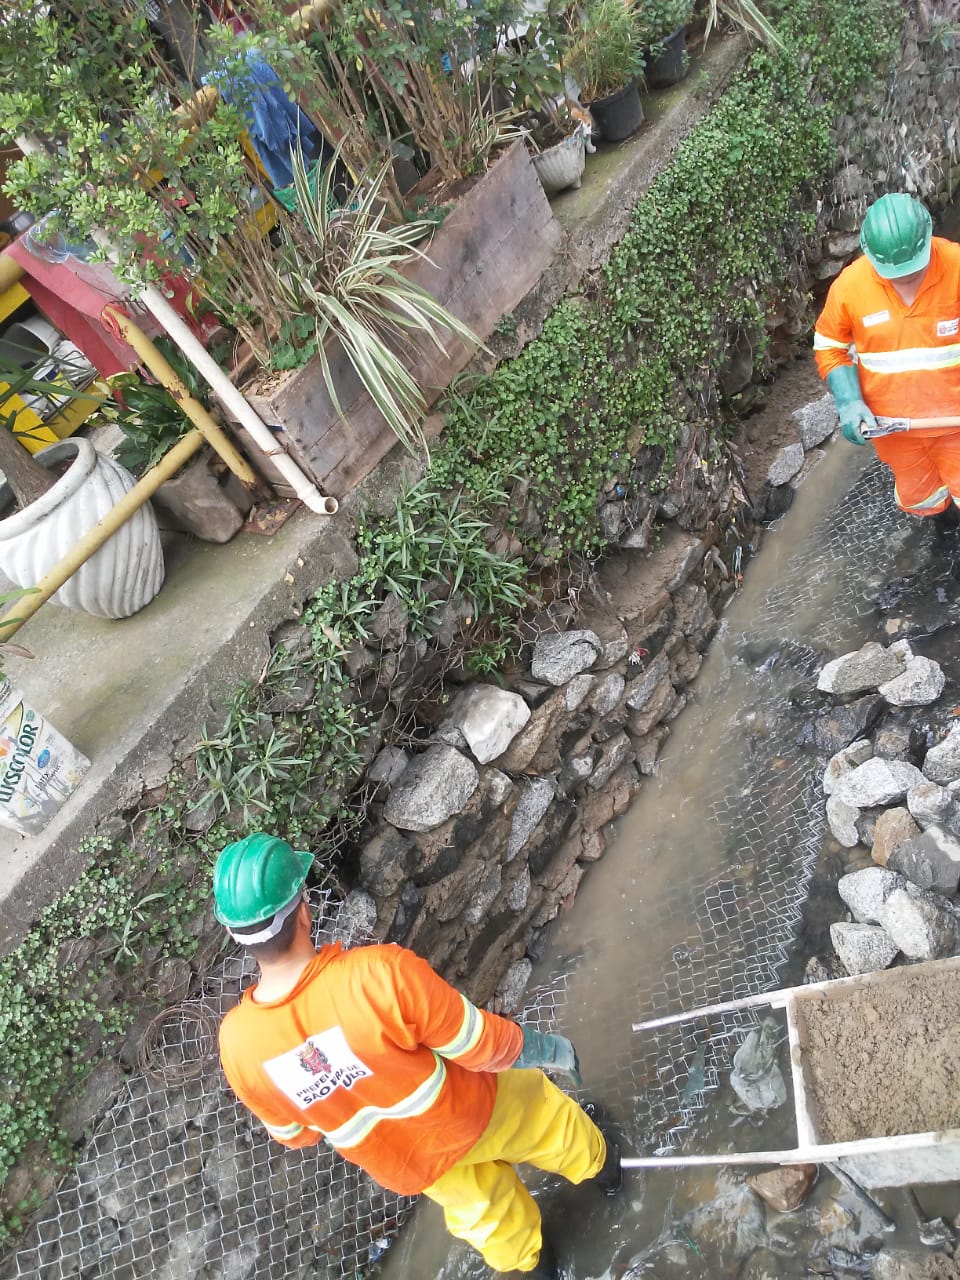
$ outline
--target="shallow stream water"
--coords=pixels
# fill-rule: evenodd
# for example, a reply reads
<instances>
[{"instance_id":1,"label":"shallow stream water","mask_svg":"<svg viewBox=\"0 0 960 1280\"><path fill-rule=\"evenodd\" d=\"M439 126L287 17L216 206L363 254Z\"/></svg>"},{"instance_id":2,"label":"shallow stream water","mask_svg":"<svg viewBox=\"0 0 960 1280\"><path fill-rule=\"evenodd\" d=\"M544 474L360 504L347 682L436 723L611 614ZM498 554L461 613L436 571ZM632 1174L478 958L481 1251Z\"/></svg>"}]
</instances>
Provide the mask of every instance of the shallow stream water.
<instances>
[{"instance_id":1,"label":"shallow stream water","mask_svg":"<svg viewBox=\"0 0 960 1280\"><path fill-rule=\"evenodd\" d=\"M525 1020L568 1033L579 1047L586 1098L601 1100L620 1129L624 1154L699 1153L791 1147L795 1141L792 1102L756 1125L734 1112L729 1076L732 1053L763 1012L688 1023L654 1035L634 1035L632 1022L798 983L811 948L842 910L830 891L847 857L826 831L819 780L824 761L809 742L811 718L825 704L814 688L822 663L870 640L909 636L915 649L941 661L952 685L959 676L955 567L960 548L895 511L889 477L869 451L831 444L785 517L769 530L725 616L686 708L672 725L655 778L650 778L553 932L548 953L534 974ZM627 1172L623 1194L613 1200L551 1180L532 1181L567 1280L625 1280L639 1276L785 1278L828 1267L827 1258L868 1254L884 1244L916 1248L916 1230L899 1192L885 1203L903 1225L894 1238L879 1236L877 1222L825 1172L804 1208L791 1216L767 1211L743 1182L748 1171L727 1170ZM382 1280L476 1277L488 1274L470 1251L447 1240L437 1208L424 1202L381 1264ZM922 1195L927 1212L956 1211L951 1195L933 1191Z\"/></svg>"}]
</instances>

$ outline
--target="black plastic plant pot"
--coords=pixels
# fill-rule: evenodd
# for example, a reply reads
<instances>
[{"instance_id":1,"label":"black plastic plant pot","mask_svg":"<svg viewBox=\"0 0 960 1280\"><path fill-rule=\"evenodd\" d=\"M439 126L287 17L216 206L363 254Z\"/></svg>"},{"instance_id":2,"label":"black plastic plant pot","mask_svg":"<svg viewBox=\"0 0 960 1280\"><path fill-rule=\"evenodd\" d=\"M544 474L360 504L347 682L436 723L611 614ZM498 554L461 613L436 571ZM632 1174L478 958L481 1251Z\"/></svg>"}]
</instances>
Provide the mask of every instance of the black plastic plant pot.
<instances>
[{"instance_id":1,"label":"black plastic plant pot","mask_svg":"<svg viewBox=\"0 0 960 1280\"><path fill-rule=\"evenodd\" d=\"M648 86L652 88L665 88L678 83L684 79L689 69L689 61L686 51L686 27L680 27L662 41L663 51L658 56L647 61L644 74Z\"/></svg>"},{"instance_id":2,"label":"black plastic plant pot","mask_svg":"<svg viewBox=\"0 0 960 1280\"><path fill-rule=\"evenodd\" d=\"M590 103L590 111L603 140L611 142L619 141L628 137L638 129L644 118L637 84L635 79L614 94Z\"/></svg>"}]
</instances>

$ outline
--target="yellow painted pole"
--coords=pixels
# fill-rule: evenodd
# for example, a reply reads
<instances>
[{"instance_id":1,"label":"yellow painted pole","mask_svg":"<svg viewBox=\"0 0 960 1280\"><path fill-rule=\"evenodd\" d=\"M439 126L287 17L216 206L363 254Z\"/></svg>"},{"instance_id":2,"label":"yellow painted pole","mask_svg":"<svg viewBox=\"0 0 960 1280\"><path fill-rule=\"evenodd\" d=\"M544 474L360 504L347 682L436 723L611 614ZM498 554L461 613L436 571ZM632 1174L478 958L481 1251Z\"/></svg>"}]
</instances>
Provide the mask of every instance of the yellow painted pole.
<instances>
[{"instance_id":1,"label":"yellow painted pole","mask_svg":"<svg viewBox=\"0 0 960 1280\"><path fill-rule=\"evenodd\" d=\"M0 254L0 293L4 292L22 279L25 271L22 265L9 253Z\"/></svg>"},{"instance_id":2,"label":"yellow painted pole","mask_svg":"<svg viewBox=\"0 0 960 1280\"><path fill-rule=\"evenodd\" d=\"M154 494L161 484L172 477L204 444L204 435L194 427L149 471L98 521L36 585L36 589L20 599L0 617L0 643L7 641L97 550Z\"/></svg>"},{"instance_id":3,"label":"yellow painted pole","mask_svg":"<svg viewBox=\"0 0 960 1280\"><path fill-rule=\"evenodd\" d=\"M113 321L124 340L137 354L143 363L174 398L185 415L190 420L233 473L249 488L258 482L255 473L208 411L189 391L173 368L155 345L135 322L116 308L106 307L104 313Z\"/></svg>"}]
</instances>

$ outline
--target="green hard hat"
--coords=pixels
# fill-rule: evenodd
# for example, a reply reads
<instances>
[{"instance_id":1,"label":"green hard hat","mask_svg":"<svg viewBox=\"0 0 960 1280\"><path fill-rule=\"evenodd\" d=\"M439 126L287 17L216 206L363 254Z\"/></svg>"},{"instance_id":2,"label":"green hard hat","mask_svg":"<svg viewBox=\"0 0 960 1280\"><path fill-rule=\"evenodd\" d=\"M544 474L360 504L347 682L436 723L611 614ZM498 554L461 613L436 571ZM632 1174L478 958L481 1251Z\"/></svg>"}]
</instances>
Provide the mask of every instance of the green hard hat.
<instances>
[{"instance_id":1,"label":"green hard hat","mask_svg":"<svg viewBox=\"0 0 960 1280\"><path fill-rule=\"evenodd\" d=\"M929 263L932 228L931 214L922 203L906 193L891 193L883 196L871 205L867 212L861 231L860 243L865 254L877 272L884 278L895 279L923 269Z\"/></svg>"},{"instance_id":2,"label":"green hard hat","mask_svg":"<svg viewBox=\"0 0 960 1280\"><path fill-rule=\"evenodd\" d=\"M217 859L213 876L215 915L218 921L229 929L245 929L266 921L291 902L302 890L314 857L308 852L295 851L285 840L262 833L254 833L225 847Z\"/></svg>"}]
</instances>

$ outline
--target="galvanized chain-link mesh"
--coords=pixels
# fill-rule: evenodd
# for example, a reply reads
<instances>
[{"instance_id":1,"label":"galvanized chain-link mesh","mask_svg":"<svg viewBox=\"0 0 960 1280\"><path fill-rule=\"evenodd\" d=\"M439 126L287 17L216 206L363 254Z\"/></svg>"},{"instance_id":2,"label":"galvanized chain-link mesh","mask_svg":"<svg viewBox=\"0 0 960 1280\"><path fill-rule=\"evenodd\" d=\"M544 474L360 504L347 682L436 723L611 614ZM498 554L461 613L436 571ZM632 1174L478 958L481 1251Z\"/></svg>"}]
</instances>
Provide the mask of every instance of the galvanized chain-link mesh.
<instances>
[{"instance_id":1,"label":"galvanized chain-link mesh","mask_svg":"<svg viewBox=\"0 0 960 1280\"><path fill-rule=\"evenodd\" d=\"M686 805L696 816L704 844L721 850L710 874L641 888L643 910L631 922L659 963L591 982L583 956L566 960L561 974L537 992L523 1018L557 1030L574 1021L566 1000L617 1008L598 1021L610 1027L756 994L782 986L803 920L812 871L822 846L825 827L818 756L797 743L822 661L863 642L878 587L894 569L898 551L918 528L895 510L890 474L877 462L859 474L834 509L826 512L784 561L779 578L753 612L749 633L725 633L719 641L729 657L730 679L739 682L735 714L725 729L732 748L721 773L692 777ZM761 1009L675 1025L614 1042L591 1074L590 1091L610 1103L633 1150L662 1154L682 1146L704 1150L704 1133L716 1125L705 1109L728 1084L733 1053L769 1010ZM737 1145L756 1150L790 1128L786 1109L759 1132L744 1124ZM697 1143L687 1142L696 1123ZM757 720L756 735L746 729Z\"/></svg>"},{"instance_id":2,"label":"galvanized chain-link mesh","mask_svg":"<svg viewBox=\"0 0 960 1280\"><path fill-rule=\"evenodd\" d=\"M76 1169L58 1191L53 1212L32 1229L2 1275L47 1280L132 1280L141 1276L162 1280L297 1280L356 1280L387 1246L412 1201L386 1191L323 1144L298 1151L284 1151L236 1101L225 1084L216 1055L215 1027L256 973L253 961L237 953L206 979L201 996L171 1012L149 1032L142 1056L145 1073L130 1080L121 1099L99 1126ZM343 936L332 893L314 892L317 941ZM364 942L351 930L348 942Z\"/></svg>"},{"instance_id":3,"label":"galvanized chain-link mesh","mask_svg":"<svg viewBox=\"0 0 960 1280\"><path fill-rule=\"evenodd\" d=\"M749 635L722 637L746 679L743 701L776 708L756 736L744 732L742 718L728 728L736 747L722 775L697 779L688 800L701 821L705 840L718 843L724 854L709 873L645 891L645 943L660 950L660 961L588 991L597 1005L617 1001L607 1023L625 1026L626 1038L601 1047L590 1087L617 1111L632 1150L668 1150L681 1145L693 1125L709 1124L708 1105L728 1079L732 1052L761 1015L749 1013L671 1027L658 1034L629 1037L629 1022L763 991L780 985L801 922L811 871L822 840L823 819L815 756L796 747L801 715L790 708L790 690L811 687L822 658L851 637L859 616L869 613L873 590L891 566L909 526L894 510L886 472L877 464L867 469L789 558L776 586L769 590ZM383 1191L324 1146L286 1153L232 1100L213 1058L204 1021L188 1011L163 1029L160 1046L93 1136L80 1164L58 1192L53 1212L37 1225L2 1271L5 1280L42 1276L46 1279L272 1280L276 1277L356 1280L392 1239L411 1202ZM574 959L561 965L555 978L532 994L522 1020L547 1028L563 1026L571 984L582 981L586 967ZM194 1008L219 1020L253 969L234 956L208 981ZM322 895L323 936L330 936L334 901ZM768 1145L771 1130L747 1134L741 1145ZM158 1069L181 1075L174 1085L156 1083ZM203 1069L189 1079L198 1057Z\"/></svg>"}]
</instances>

